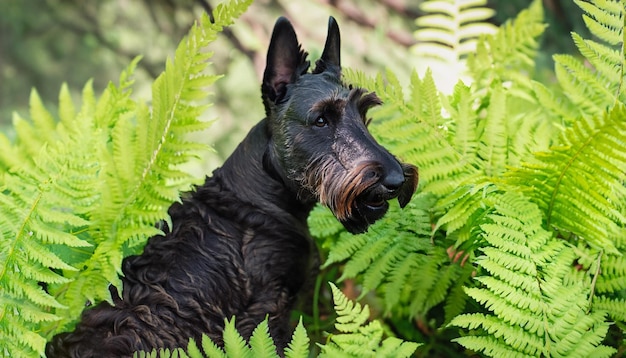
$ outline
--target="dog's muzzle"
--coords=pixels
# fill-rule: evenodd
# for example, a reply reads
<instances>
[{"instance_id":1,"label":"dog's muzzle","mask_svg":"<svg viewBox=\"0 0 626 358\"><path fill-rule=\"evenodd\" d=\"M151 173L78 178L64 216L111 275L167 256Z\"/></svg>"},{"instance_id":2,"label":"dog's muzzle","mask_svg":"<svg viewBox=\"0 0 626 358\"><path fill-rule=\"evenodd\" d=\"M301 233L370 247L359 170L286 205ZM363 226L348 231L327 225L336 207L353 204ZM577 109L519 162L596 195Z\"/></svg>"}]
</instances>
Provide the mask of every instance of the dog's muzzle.
<instances>
[{"instance_id":1,"label":"dog's muzzle","mask_svg":"<svg viewBox=\"0 0 626 358\"><path fill-rule=\"evenodd\" d=\"M389 209L389 205L388 201L397 198L401 208L404 208L408 203L416 190L418 182L418 171L415 166L408 164L401 164L403 173L402 177L392 177L388 176L380 179L374 184L369 187L356 197L351 206L350 215L339 219L347 230L354 234L362 233L366 231L370 225L384 216Z\"/></svg>"}]
</instances>

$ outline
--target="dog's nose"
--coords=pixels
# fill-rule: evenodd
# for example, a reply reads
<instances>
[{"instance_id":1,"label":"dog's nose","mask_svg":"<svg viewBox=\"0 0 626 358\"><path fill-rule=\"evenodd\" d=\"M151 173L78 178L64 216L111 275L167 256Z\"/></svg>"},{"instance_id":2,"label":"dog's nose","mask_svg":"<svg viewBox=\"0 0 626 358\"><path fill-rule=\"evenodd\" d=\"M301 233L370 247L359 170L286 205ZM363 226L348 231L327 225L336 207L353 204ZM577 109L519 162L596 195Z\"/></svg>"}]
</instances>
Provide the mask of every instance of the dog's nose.
<instances>
[{"instance_id":1,"label":"dog's nose","mask_svg":"<svg viewBox=\"0 0 626 358\"><path fill-rule=\"evenodd\" d=\"M386 188L391 191L395 191L399 189L404 184L405 180L404 174L401 170L400 172L394 170L388 173L383 179L381 183Z\"/></svg>"}]
</instances>

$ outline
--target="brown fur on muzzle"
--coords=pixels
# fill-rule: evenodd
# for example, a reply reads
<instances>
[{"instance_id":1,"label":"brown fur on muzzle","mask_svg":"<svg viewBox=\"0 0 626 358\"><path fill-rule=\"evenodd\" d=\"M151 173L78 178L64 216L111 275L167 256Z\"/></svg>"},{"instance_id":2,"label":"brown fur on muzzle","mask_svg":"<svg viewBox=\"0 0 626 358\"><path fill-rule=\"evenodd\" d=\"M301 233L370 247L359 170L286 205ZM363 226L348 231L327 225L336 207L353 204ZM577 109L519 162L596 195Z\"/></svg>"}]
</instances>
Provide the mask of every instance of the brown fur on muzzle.
<instances>
[{"instance_id":1,"label":"brown fur on muzzle","mask_svg":"<svg viewBox=\"0 0 626 358\"><path fill-rule=\"evenodd\" d=\"M307 187L317 194L321 203L331 209L338 220L344 220L352 216L356 200L362 196L380 181L380 177L370 173L381 173L380 163L366 161L359 163L347 171L331 157L326 157L321 164L312 163L310 167L316 169L308 171L308 176L304 178L307 182ZM418 181L418 168L410 164L400 163L406 180L395 196L387 197L383 200L390 200L397 196L400 205L403 209L409 202L417 187Z\"/></svg>"}]
</instances>

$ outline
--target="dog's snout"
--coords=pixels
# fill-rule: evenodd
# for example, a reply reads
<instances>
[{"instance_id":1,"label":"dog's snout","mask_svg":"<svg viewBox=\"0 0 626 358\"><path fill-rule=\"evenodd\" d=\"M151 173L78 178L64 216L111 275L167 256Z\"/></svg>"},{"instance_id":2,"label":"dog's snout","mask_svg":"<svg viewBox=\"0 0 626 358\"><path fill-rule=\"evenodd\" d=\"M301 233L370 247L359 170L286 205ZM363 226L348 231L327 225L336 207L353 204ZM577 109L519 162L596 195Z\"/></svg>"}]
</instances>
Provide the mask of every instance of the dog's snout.
<instances>
[{"instance_id":1,"label":"dog's snout","mask_svg":"<svg viewBox=\"0 0 626 358\"><path fill-rule=\"evenodd\" d=\"M401 188L405 181L404 173L401 171L397 171L393 170L395 171L391 171L385 175L381 183L386 188L391 191L395 191Z\"/></svg>"},{"instance_id":2,"label":"dog's snout","mask_svg":"<svg viewBox=\"0 0 626 358\"><path fill-rule=\"evenodd\" d=\"M405 181L405 177L403 172L400 168L396 170L395 168L388 168L381 164L376 164L368 167L364 173L364 177L367 182L374 184L382 185L387 191L391 192L395 192L401 188Z\"/></svg>"}]
</instances>

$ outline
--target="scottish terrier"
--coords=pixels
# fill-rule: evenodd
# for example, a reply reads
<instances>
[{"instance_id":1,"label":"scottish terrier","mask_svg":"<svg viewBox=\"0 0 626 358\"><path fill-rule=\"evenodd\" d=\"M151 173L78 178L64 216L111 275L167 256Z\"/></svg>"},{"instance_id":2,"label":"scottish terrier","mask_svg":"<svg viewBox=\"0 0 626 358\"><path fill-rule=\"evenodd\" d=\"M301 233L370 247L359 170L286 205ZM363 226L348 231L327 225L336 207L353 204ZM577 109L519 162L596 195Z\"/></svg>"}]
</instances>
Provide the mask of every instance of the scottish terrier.
<instances>
[{"instance_id":1,"label":"scottish terrier","mask_svg":"<svg viewBox=\"0 0 626 358\"><path fill-rule=\"evenodd\" d=\"M408 203L417 187L418 175L416 166L401 163L375 140L368 131L367 110L382 103L375 94L347 85L342 81L340 61L340 33L336 22L331 16L323 53L312 71L291 24L286 18L278 18L273 31L261 90L266 116L249 133L221 168L169 210L172 226L164 228L165 235L152 237L141 255L128 257L123 262L123 288L121 295L111 288L114 305L104 302L85 311L74 332L58 334L46 348L47 357L131 357L134 351L158 348L184 347L191 336L198 342L204 333L221 345L225 318L236 317L236 328L248 339L254 329L267 315L271 332L280 354L290 338L290 311L305 282L317 273L318 253L308 231L307 217L318 201L328 207L350 233L361 233L387 212L389 200L396 198L402 208Z\"/></svg>"}]
</instances>

